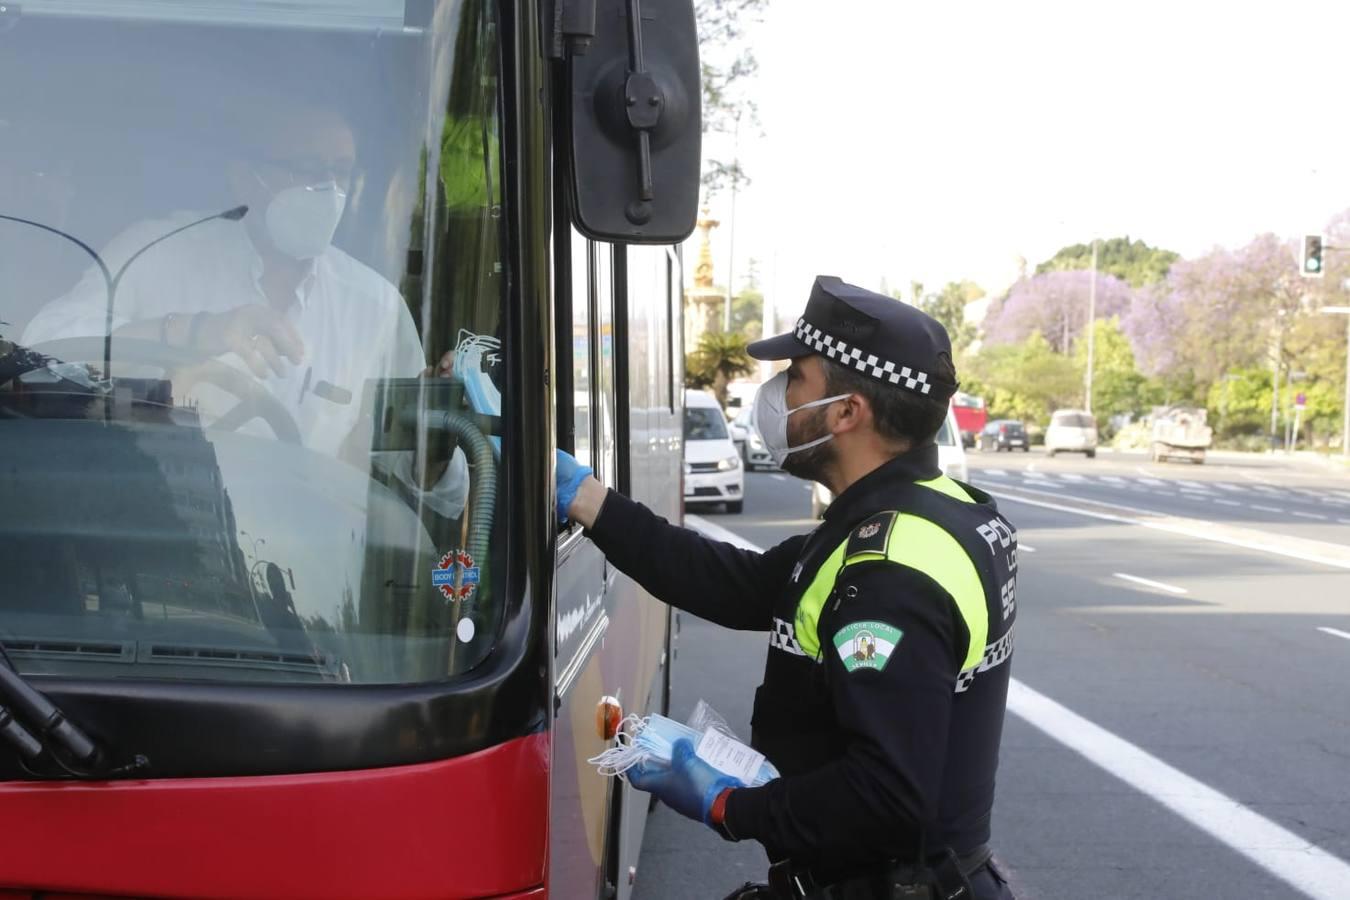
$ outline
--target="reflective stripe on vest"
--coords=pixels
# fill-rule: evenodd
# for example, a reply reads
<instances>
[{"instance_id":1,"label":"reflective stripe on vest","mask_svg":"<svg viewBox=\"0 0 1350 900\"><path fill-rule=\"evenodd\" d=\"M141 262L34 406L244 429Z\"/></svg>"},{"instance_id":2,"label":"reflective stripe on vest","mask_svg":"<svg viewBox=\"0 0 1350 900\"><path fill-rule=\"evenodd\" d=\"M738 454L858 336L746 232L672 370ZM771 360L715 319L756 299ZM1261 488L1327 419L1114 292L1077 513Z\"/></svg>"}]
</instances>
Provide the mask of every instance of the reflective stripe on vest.
<instances>
[{"instance_id":1,"label":"reflective stripe on vest","mask_svg":"<svg viewBox=\"0 0 1350 900\"><path fill-rule=\"evenodd\" d=\"M977 569L960 543L936 523L910 514L900 513L895 516L886 543L886 552L861 552L845 558L849 538L845 539L820 567L799 601L795 616L795 636L803 652L810 657L820 659L820 647L817 627L820 614L844 566L867 561L888 560L924 573L952 596L969 633L967 652L960 669L965 670L978 665L983 658L988 632L988 614L984 589ZM918 484L967 503L975 502L953 480L942 477Z\"/></svg>"}]
</instances>

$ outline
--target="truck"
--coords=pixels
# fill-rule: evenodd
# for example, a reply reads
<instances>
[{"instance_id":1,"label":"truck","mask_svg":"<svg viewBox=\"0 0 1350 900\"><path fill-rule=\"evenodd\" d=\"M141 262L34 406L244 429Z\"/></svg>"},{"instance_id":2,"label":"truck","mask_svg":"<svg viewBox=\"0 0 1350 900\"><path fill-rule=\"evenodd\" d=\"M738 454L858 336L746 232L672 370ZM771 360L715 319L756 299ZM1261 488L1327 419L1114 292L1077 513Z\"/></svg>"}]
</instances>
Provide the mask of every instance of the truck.
<instances>
[{"instance_id":1,"label":"truck","mask_svg":"<svg viewBox=\"0 0 1350 900\"><path fill-rule=\"evenodd\" d=\"M1151 457L1154 462L1161 462L1171 459L1188 459L1197 464L1203 464L1206 452L1212 442L1212 429L1206 424L1207 412L1201 408L1175 406L1155 407L1152 414Z\"/></svg>"}]
</instances>

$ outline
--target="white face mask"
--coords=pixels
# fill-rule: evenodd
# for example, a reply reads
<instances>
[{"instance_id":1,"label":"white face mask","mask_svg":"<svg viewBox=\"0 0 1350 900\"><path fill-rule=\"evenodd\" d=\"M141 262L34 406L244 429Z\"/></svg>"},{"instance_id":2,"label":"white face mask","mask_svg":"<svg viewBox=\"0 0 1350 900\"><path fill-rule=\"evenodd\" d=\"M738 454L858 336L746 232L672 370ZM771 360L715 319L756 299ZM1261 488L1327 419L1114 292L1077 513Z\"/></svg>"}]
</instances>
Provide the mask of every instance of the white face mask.
<instances>
[{"instance_id":1,"label":"white face mask","mask_svg":"<svg viewBox=\"0 0 1350 900\"><path fill-rule=\"evenodd\" d=\"M333 181L316 185L288 187L274 195L266 210L265 221L270 241L278 251L295 259L311 259L322 254L328 247L344 212L347 196Z\"/></svg>"},{"instance_id":2,"label":"white face mask","mask_svg":"<svg viewBox=\"0 0 1350 900\"><path fill-rule=\"evenodd\" d=\"M835 395L806 403L794 408L788 409L786 395L788 383L787 373L783 371L774 376L761 386L756 396L752 417L752 422L764 440L767 450L773 458L776 465L781 466L790 454L822 444L832 439L833 433L794 447L789 447L787 434L788 416L802 410L822 406L847 398L850 394Z\"/></svg>"}]
</instances>

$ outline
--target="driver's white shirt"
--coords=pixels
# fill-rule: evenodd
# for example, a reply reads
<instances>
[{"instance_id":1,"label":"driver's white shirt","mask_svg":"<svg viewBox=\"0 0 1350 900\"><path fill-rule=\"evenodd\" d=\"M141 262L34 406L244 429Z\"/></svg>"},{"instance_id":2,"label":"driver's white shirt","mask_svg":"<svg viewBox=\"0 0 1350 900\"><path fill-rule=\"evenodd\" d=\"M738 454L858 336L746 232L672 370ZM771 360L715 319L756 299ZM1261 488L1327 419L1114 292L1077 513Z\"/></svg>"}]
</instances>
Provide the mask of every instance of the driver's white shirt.
<instances>
[{"instance_id":1,"label":"driver's white shirt","mask_svg":"<svg viewBox=\"0 0 1350 900\"><path fill-rule=\"evenodd\" d=\"M372 378L417 376L427 365L412 317L396 288L376 272L331 244L315 262L285 314L303 339L305 354L299 365L283 359L284 373L259 380L297 422L304 446L335 457L360 418L363 391ZM186 318L198 312L221 313L249 304L270 305L260 284L264 265L243 223L216 219L183 231L149 249L128 267L115 296L113 331L131 322L176 314ZM92 266L69 293L45 306L26 327L22 342L29 347L61 338L104 336L107 292L102 274ZM102 257L113 274L140 248L169 232L209 214L181 211L161 220L139 223L112 240ZM465 455L457 449L448 471L432 491L415 491L441 515L459 516L466 498L468 475ZM384 454L379 462L412 488L409 453ZM263 435L269 430L257 420L240 429ZM222 400L200 397L207 411ZM223 361L245 368L232 354Z\"/></svg>"}]
</instances>

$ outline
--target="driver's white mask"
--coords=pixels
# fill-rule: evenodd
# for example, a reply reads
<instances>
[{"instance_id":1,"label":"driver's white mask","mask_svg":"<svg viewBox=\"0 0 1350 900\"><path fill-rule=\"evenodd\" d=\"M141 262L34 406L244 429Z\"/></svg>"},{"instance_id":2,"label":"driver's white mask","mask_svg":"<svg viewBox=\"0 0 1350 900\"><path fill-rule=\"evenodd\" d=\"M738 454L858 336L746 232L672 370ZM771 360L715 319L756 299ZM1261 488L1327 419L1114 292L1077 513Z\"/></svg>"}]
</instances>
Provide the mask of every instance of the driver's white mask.
<instances>
[{"instance_id":1,"label":"driver's white mask","mask_svg":"<svg viewBox=\"0 0 1350 900\"><path fill-rule=\"evenodd\" d=\"M270 241L277 250L297 260L311 259L320 255L328 248L345 209L347 194L339 188L334 180L318 184L288 187L275 194L265 210L265 223Z\"/></svg>"},{"instance_id":2,"label":"driver's white mask","mask_svg":"<svg viewBox=\"0 0 1350 900\"><path fill-rule=\"evenodd\" d=\"M833 438L833 434L828 432L823 436L794 447L788 445L787 427L789 415L802 410L822 406L847 398L850 394L842 394L811 401L794 408L788 409L786 395L788 383L787 374L784 370L761 385L756 396L752 414L752 423L759 432L776 465L781 467L790 454L822 444Z\"/></svg>"}]
</instances>

